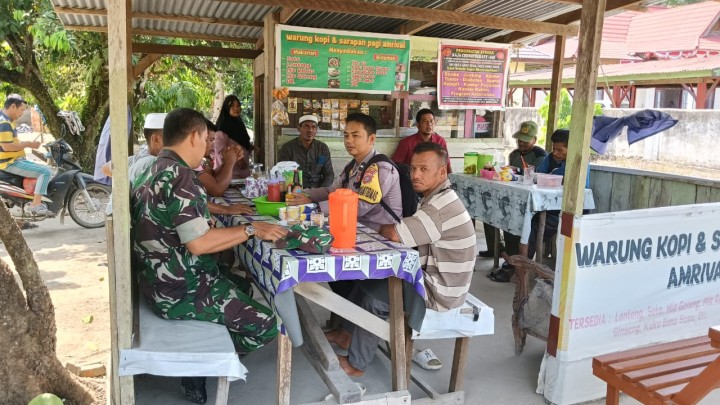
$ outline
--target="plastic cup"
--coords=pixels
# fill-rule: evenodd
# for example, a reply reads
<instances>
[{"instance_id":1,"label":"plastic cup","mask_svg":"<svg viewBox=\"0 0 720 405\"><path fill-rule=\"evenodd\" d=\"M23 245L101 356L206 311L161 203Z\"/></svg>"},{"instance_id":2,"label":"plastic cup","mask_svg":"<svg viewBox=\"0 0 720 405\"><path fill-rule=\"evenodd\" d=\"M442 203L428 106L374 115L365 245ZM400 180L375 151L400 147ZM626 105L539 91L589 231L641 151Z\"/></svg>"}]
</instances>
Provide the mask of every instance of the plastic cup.
<instances>
[{"instance_id":1,"label":"plastic cup","mask_svg":"<svg viewBox=\"0 0 720 405\"><path fill-rule=\"evenodd\" d=\"M525 185L532 185L535 171L535 167L531 165L529 165L524 169L523 176L523 180L522 184Z\"/></svg>"},{"instance_id":2,"label":"plastic cup","mask_svg":"<svg viewBox=\"0 0 720 405\"><path fill-rule=\"evenodd\" d=\"M319 227L323 227L325 220L324 215L322 212L316 213L318 212L313 212L310 217L311 223L311 225Z\"/></svg>"},{"instance_id":3,"label":"plastic cup","mask_svg":"<svg viewBox=\"0 0 720 405\"><path fill-rule=\"evenodd\" d=\"M286 221L287 219L287 214L286 207L281 207L280 209L279 207L278 216L280 221Z\"/></svg>"}]
</instances>

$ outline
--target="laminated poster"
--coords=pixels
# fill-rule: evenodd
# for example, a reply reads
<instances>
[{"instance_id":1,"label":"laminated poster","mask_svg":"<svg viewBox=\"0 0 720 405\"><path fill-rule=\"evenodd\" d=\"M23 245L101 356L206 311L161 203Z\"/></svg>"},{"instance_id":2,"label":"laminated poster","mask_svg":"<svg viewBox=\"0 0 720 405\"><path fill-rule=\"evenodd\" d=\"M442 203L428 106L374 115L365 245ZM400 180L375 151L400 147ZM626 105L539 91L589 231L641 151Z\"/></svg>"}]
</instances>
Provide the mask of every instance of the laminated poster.
<instances>
[{"instance_id":1,"label":"laminated poster","mask_svg":"<svg viewBox=\"0 0 720 405\"><path fill-rule=\"evenodd\" d=\"M276 79L280 86L302 91L313 90L320 91L353 92L369 94L389 94L393 91L405 91L408 87L408 71L410 52L410 36L400 35L318 29L282 25L278 25L276 31L276 42L278 46L276 54Z\"/></svg>"},{"instance_id":2,"label":"laminated poster","mask_svg":"<svg viewBox=\"0 0 720 405\"><path fill-rule=\"evenodd\" d=\"M504 108L507 91L510 49L508 44L500 44L477 42L441 40L439 44L438 73L438 106L443 109L479 109L496 110Z\"/></svg>"}]
</instances>

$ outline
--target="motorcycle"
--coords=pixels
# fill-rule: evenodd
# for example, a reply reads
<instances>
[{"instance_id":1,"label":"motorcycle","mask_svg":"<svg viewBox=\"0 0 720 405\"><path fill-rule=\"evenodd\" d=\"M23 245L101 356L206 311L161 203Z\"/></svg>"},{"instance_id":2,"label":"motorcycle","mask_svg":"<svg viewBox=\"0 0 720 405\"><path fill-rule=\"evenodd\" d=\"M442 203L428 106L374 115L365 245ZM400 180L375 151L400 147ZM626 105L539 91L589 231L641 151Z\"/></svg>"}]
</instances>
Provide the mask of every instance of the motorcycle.
<instances>
[{"instance_id":1,"label":"motorcycle","mask_svg":"<svg viewBox=\"0 0 720 405\"><path fill-rule=\"evenodd\" d=\"M54 215L49 216L37 215L26 212L25 206L33 200L35 179L30 179L0 170L0 197L9 209L12 215L17 221L36 222L59 215L62 224L67 213L79 225L86 228L97 228L105 226L105 210L110 200L111 188L94 180L92 176L82 172L82 167L74 157L72 147L63 139L68 129L78 136L83 129L76 112L63 112L58 113L65 121L60 138L43 146L48 152L44 155L33 153L54 168L53 176L49 183L47 196L43 196L42 200Z\"/></svg>"}]
</instances>

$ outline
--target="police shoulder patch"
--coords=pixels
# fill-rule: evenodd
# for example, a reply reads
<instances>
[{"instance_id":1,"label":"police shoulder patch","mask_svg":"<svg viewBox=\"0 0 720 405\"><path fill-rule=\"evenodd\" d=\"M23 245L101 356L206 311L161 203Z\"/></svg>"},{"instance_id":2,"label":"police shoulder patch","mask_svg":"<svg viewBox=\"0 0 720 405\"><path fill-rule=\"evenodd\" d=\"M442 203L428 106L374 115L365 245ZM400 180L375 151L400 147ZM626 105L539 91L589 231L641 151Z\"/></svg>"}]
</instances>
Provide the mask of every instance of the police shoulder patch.
<instances>
[{"instance_id":1,"label":"police shoulder patch","mask_svg":"<svg viewBox=\"0 0 720 405\"><path fill-rule=\"evenodd\" d=\"M362 178L358 193L360 199L369 203L376 204L380 202L382 198L382 191L380 185L378 165L376 163L371 165L366 169Z\"/></svg>"}]
</instances>

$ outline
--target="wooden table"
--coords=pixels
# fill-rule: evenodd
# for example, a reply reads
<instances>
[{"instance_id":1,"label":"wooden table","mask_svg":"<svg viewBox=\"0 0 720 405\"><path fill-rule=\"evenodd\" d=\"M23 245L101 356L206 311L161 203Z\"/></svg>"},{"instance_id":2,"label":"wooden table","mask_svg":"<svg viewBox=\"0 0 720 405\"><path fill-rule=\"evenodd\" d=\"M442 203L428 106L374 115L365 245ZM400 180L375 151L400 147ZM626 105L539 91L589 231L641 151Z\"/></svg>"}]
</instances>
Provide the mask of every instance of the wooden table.
<instances>
[{"instance_id":1,"label":"wooden table","mask_svg":"<svg viewBox=\"0 0 720 405\"><path fill-rule=\"evenodd\" d=\"M524 185L517 182L507 182L491 180L471 175L453 173L448 176L459 197L472 217L490 225L496 228L494 252L495 256L494 266L499 267L499 229L520 237L520 243L527 244L530 236L532 218L537 212L541 215L537 232L536 244L537 248L536 258L541 258L543 254L542 237L544 230L546 211L561 210L563 188L539 188L533 185ZM592 190L585 189L584 209L595 209Z\"/></svg>"},{"instance_id":2,"label":"wooden table","mask_svg":"<svg viewBox=\"0 0 720 405\"><path fill-rule=\"evenodd\" d=\"M391 350L393 398L399 402L409 399L408 384L410 355L406 352L407 342L410 338L405 321L401 279L411 283L421 299L425 297L424 284L417 251L387 240L368 228L358 225L358 242L355 249L333 249L327 254L313 254L276 248L273 243L252 239L245 244L236 247L236 254L248 269L261 292L270 304L276 315L282 332L278 337L278 369L277 404L290 404L290 389L292 346L302 346L308 358L340 403L374 400L370 397L362 398L359 390L340 367L337 358L307 306L307 301L311 301L353 322L363 328L390 342ZM365 279L388 279L391 314L389 321L383 321L317 283L341 280L360 280ZM218 221L227 227L252 221L278 221L274 218L261 216L220 216ZM241 198L231 191L226 199L216 199L216 202L241 202ZM383 394L378 398L386 398L388 394Z\"/></svg>"}]
</instances>

